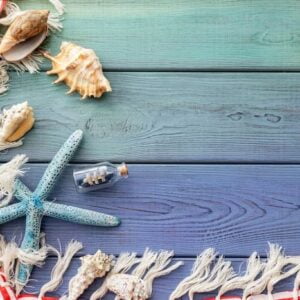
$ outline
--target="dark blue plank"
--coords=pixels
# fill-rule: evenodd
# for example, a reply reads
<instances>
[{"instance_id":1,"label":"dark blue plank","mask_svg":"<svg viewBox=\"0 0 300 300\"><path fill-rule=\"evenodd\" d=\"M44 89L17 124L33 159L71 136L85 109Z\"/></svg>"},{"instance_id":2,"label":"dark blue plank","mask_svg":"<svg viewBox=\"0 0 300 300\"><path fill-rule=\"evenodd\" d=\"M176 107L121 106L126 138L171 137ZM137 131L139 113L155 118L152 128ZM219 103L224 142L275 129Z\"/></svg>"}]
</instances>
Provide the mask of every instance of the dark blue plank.
<instances>
[{"instance_id":1,"label":"dark blue plank","mask_svg":"<svg viewBox=\"0 0 300 300\"><path fill-rule=\"evenodd\" d=\"M156 249L174 249L177 255L194 256L205 248L213 246L225 255L236 256L248 256L254 249L265 255L267 241L283 244L289 254L299 254L300 242L300 229L299 225L300 215L299 205L300 191L300 166L290 165L129 165L130 176L127 181L122 182L110 189L87 194L78 194L72 181L72 166L65 171L52 196L55 201L116 215L123 219L120 227L107 229L73 224L53 219L44 218L43 229L46 233L48 242L55 243L59 239L64 242L74 238L85 243L85 252L92 252L101 247L105 251L117 254L123 251L137 251L141 254L146 246ZM46 165L30 165L29 169L23 180L31 188L35 187ZM24 219L1 226L1 231L7 235L21 237L24 231Z\"/></svg>"}]
</instances>

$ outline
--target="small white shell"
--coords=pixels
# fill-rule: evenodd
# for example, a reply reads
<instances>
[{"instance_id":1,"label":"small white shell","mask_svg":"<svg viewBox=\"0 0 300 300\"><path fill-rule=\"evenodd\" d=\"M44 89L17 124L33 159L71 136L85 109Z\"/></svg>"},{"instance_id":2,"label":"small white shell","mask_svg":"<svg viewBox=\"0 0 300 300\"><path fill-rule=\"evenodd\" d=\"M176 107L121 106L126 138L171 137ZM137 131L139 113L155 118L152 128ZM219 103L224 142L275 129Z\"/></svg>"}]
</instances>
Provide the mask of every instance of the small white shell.
<instances>
[{"instance_id":1,"label":"small white shell","mask_svg":"<svg viewBox=\"0 0 300 300\"><path fill-rule=\"evenodd\" d=\"M110 291L116 294L118 298L116 299L125 300L136 300L134 299L145 300L149 298L149 297L146 291L146 285L144 281L138 277L133 275L127 274L114 274L109 277L107 281L106 286Z\"/></svg>"},{"instance_id":2,"label":"small white shell","mask_svg":"<svg viewBox=\"0 0 300 300\"><path fill-rule=\"evenodd\" d=\"M87 49L69 42L63 42L60 48L61 52L57 56L53 57L45 51L44 56L51 60L52 62L53 69L47 72L47 74L58 74L58 79L53 83L57 83L63 81L70 87L69 93L76 91L81 95L83 100L87 97L101 97L103 93L112 91L111 87L109 82L103 74L102 67L98 58L92 49Z\"/></svg>"},{"instance_id":3,"label":"small white shell","mask_svg":"<svg viewBox=\"0 0 300 300\"><path fill-rule=\"evenodd\" d=\"M33 113L33 109L28 104L28 102L22 102L24 103L14 105L9 109L4 109L2 114L0 117L0 140L4 142L13 142L18 140L24 136L33 126L35 121Z\"/></svg>"}]
</instances>

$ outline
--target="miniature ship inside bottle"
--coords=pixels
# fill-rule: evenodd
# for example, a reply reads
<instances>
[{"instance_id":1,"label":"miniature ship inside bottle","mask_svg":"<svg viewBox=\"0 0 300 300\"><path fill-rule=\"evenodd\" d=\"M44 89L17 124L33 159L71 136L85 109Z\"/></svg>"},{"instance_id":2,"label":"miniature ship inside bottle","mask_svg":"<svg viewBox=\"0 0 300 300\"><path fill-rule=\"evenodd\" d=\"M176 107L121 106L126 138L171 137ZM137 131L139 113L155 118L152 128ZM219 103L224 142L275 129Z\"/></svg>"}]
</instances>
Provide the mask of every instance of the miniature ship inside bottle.
<instances>
[{"instance_id":1,"label":"miniature ship inside bottle","mask_svg":"<svg viewBox=\"0 0 300 300\"><path fill-rule=\"evenodd\" d=\"M76 169L74 170L73 175L74 179L78 192L84 193L100 189L106 188L113 185L118 181L123 178L128 178L128 169L127 164L123 163L119 165L114 165L108 162L104 162L99 164L98 164L88 168Z\"/></svg>"}]
</instances>

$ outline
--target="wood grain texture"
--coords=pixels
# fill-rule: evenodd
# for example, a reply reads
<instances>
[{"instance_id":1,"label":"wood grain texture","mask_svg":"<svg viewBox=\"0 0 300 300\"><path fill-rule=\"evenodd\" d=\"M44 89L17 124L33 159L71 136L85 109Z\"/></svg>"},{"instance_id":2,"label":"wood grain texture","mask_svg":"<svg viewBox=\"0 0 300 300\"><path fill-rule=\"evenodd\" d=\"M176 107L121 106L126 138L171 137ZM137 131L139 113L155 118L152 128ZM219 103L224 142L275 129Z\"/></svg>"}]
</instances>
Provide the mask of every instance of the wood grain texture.
<instances>
[{"instance_id":1,"label":"wood grain texture","mask_svg":"<svg viewBox=\"0 0 300 300\"><path fill-rule=\"evenodd\" d=\"M94 252L99 247L110 253L117 254L123 251L136 251L141 254L147 246L156 249L174 249L178 256L192 257L207 247L214 247L226 256L245 257L255 250L259 251L261 255L265 255L268 241L281 244L291 254L299 255L300 239L299 217L300 177L300 166L270 165L135 165L129 165L130 176L128 180L120 183L109 189L87 194L78 194L72 181L72 170L75 165L66 170L50 198L57 202L95 210L119 216L123 222L119 228L103 228L73 224L44 217L43 226L48 242L56 244L58 238L64 243L74 238L86 244L85 252ZM1 232L8 237L15 236L18 240L22 237L24 229L24 218L1 226ZM46 165L32 164L22 180L32 189L34 189Z\"/></svg>"},{"instance_id":2,"label":"wood grain texture","mask_svg":"<svg viewBox=\"0 0 300 300\"><path fill-rule=\"evenodd\" d=\"M141 1L115 0L65 0L67 12L64 22L64 30L59 34L51 39L46 45L53 53L57 53L61 40L71 40L84 46L93 48L100 56L105 68L118 70L141 69L166 69L170 70L207 69L300 69L300 22L299 18L300 10L300 4L298 0L240 0L230 1L208 0L204 1L192 0L165 0L159 1L145 0ZM18 1L23 8L37 8L35 0L28 1ZM47 1L40 1L40 8L47 7Z\"/></svg>"},{"instance_id":3,"label":"wood grain texture","mask_svg":"<svg viewBox=\"0 0 300 300\"><path fill-rule=\"evenodd\" d=\"M154 286L152 300L167 300L171 293L182 279L189 275L194 261L194 259L181 258L175 260L180 260L184 261L184 266L167 276L159 278L154 281ZM42 269L36 269L33 271L32 278L39 281L31 283L34 287L28 291L37 292L39 287L45 282L49 280L51 269L54 263L54 259L49 259L46 264ZM69 270L67 271L62 285L53 295L59 296L66 292L67 292L67 285L70 278L76 274L76 270L80 265L79 259L74 259ZM293 286L293 278L290 278L279 283L274 290L275 292L292 290ZM235 259L229 258L232 262L232 264L236 272L243 272L245 268L246 259ZM102 281L98 279L84 294L80 299L87 300L92 293L94 291L99 287ZM196 295L194 299L204 299L208 296L215 296L216 293L212 293L206 294ZM102 300L113 300L114 298L113 294L108 294ZM232 295L240 295L240 291L235 291L229 294ZM187 300L189 297L184 297L180 300Z\"/></svg>"},{"instance_id":4,"label":"wood grain texture","mask_svg":"<svg viewBox=\"0 0 300 300\"><path fill-rule=\"evenodd\" d=\"M10 91L2 99L1 106L5 107L26 100L35 108L37 121L35 127L25 138L23 146L0 155L0 161L6 161L18 152L26 153L32 161L49 161L69 135L78 128L85 130L84 140L74 160L78 162L87 162L103 160L135 162L269 162L300 162L300 104L298 100L300 92L300 74L295 73L164 73L107 72L112 85L113 92L104 96L101 100L80 101L79 95L65 96L66 85L51 85L53 78L44 74L31 75L27 74L20 75L12 74Z\"/></svg>"}]
</instances>

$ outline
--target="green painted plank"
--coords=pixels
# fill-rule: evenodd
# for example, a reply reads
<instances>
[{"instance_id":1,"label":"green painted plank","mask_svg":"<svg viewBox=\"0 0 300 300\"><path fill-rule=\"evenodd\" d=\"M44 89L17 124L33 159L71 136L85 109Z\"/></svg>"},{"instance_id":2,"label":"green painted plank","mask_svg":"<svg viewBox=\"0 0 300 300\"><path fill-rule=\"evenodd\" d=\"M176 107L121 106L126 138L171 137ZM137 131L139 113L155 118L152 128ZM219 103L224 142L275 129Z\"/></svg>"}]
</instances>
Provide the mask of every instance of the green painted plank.
<instances>
[{"instance_id":1,"label":"green painted plank","mask_svg":"<svg viewBox=\"0 0 300 300\"><path fill-rule=\"evenodd\" d=\"M300 73L294 73L141 73L131 73L108 72L107 75L111 82L113 92L104 96L101 100L93 100L81 101L77 94L70 96L65 95L67 88L63 85L50 85L53 78L42 73L34 75L24 74L19 76L13 73L9 92L0 98L1 107L28 100L35 109L37 120L35 128L26 136L24 147L10 150L5 154L0 155L0 160L3 161L22 151L30 156L31 161L49 161L71 132L78 128L84 129L85 135L84 142L74 159L78 162L86 162L102 160L137 162L294 162L300 162Z\"/></svg>"},{"instance_id":2,"label":"green painted plank","mask_svg":"<svg viewBox=\"0 0 300 300\"><path fill-rule=\"evenodd\" d=\"M160 1L146 0L137 0L133 1L123 0L64 0L67 11L64 23L65 29L57 36L52 38L51 43L47 45L55 54L62 40L71 40L84 46L93 48L100 56L105 68L122 70L135 69L223 69L247 68L254 69L300 69L300 2L296 0L240 0L230 1L208 0L203 1L193 0L164 0ZM47 7L47 0L39 1L39 7L36 0L18 1L23 8L40 8Z\"/></svg>"}]
</instances>

